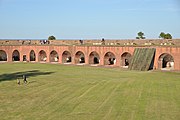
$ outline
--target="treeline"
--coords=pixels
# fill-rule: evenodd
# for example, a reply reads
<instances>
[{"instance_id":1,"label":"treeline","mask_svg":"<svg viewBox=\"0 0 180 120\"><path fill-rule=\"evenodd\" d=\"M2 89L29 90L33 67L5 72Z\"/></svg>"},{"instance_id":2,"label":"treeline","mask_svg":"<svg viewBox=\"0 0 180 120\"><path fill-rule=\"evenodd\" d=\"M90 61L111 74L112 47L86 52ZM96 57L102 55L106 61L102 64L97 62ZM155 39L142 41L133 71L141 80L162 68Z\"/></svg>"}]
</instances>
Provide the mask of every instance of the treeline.
<instances>
[{"instance_id":1,"label":"treeline","mask_svg":"<svg viewBox=\"0 0 180 120\"><path fill-rule=\"evenodd\" d=\"M162 32L159 34L159 38L166 39L172 39L172 35L170 33L166 33ZM138 32L137 35L136 39L146 39L145 34L142 32ZM48 40L56 40L56 36L55 38L52 34L52 36L50 36L49 35ZM102 42L104 42L104 38L103 37Z\"/></svg>"},{"instance_id":2,"label":"treeline","mask_svg":"<svg viewBox=\"0 0 180 120\"><path fill-rule=\"evenodd\" d=\"M166 33L162 32L159 34L159 38L166 39L172 39L172 35L170 33ZM146 39L145 34L142 32L138 32L137 35L139 35L135 38L138 39Z\"/></svg>"}]
</instances>

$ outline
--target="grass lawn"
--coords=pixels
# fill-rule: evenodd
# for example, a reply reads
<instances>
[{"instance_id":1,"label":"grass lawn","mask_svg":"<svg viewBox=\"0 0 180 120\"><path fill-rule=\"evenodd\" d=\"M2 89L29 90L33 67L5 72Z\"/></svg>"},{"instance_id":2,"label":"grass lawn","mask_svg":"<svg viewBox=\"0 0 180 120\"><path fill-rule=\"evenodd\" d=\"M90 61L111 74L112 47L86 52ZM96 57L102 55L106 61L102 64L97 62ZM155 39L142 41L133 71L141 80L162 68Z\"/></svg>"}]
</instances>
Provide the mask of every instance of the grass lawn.
<instances>
[{"instance_id":1,"label":"grass lawn","mask_svg":"<svg viewBox=\"0 0 180 120\"><path fill-rule=\"evenodd\" d=\"M180 120L180 73L150 71L146 72L130 71L123 71L118 68L106 68L82 66L61 65L53 64L13 63L6 63L4 64L0 64L0 120ZM28 84L22 84L22 77L23 73L27 75ZM16 81L17 76L21 81L21 85L17 85Z\"/></svg>"}]
</instances>

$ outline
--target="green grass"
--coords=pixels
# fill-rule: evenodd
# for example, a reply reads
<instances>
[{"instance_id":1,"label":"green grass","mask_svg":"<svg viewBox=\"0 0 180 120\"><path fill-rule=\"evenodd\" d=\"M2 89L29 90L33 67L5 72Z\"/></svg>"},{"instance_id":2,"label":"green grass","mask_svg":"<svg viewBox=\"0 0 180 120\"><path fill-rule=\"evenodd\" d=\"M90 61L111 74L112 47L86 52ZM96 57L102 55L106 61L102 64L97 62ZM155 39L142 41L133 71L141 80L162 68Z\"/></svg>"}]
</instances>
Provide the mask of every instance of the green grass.
<instances>
[{"instance_id":1,"label":"green grass","mask_svg":"<svg viewBox=\"0 0 180 120\"><path fill-rule=\"evenodd\" d=\"M164 72L154 72L150 71L146 72L130 71L123 71L118 68L106 68L82 66L68 66L53 64L37 64L23 63L10 64L0 64L0 120L180 120L180 73ZM23 74L27 75L29 83L27 85L23 84L19 85L16 84L16 77L20 78Z\"/></svg>"}]
</instances>

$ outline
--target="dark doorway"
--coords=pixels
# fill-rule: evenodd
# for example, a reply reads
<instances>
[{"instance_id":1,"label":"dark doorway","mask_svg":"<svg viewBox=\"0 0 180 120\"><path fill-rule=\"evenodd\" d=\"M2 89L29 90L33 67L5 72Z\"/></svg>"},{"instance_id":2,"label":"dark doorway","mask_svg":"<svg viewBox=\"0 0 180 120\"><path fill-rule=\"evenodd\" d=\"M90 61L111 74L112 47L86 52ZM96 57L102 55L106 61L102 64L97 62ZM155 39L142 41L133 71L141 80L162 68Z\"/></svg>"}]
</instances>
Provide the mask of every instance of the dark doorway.
<instances>
[{"instance_id":1,"label":"dark doorway","mask_svg":"<svg viewBox=\"0 0 180 120\"><path fill-rule=\"evenodd\" d=\"M27 55L23 55L23 61L27 61L26 56Z\"/></svg>"},{"instance_id":2,"label":"dark doorway","mask_svg":"<svg viewBox=\"0 0 180 120\"><path fill-rule=\"evenodd\" d=\"M99 59L96 57L94 57L94 64L99 64Z\"/></svg>"}]
</instances>

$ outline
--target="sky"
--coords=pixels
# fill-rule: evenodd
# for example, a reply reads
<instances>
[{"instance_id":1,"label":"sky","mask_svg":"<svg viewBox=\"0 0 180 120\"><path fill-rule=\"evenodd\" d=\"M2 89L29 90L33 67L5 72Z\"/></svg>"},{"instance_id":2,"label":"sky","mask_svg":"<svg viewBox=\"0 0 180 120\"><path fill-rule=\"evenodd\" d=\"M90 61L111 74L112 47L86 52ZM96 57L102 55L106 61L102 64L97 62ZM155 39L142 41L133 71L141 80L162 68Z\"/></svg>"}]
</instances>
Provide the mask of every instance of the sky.
<instances>
[{"instance_id":1,"label":"sky","mask_svg":"<svg viewBox=\"0 0 180 120\"><path fill-rule=\"evenodd\" d=\"M135 39L138 32L142 31L147 39L153 39L158 38L160 32L170 33L173 38L180 38L180 0L0 0L0 39L46 39L52 35L56 37L56 39L99 39L103 38L108 39Z\"/></svg>"}]
</instances>

